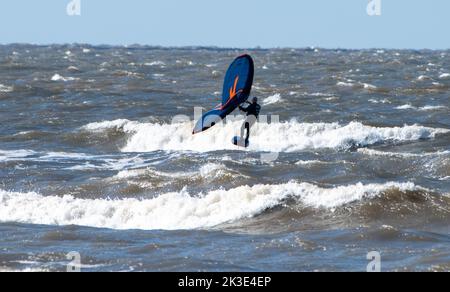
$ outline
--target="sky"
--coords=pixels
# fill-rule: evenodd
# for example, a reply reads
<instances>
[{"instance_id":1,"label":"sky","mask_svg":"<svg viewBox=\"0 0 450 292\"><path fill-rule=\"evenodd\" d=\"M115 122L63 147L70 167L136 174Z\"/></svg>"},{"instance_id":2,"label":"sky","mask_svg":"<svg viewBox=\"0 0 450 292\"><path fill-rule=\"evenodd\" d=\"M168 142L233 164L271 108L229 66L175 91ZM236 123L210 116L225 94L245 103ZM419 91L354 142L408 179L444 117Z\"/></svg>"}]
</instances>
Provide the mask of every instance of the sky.
<instances>
[{"instance_id":1,"label":"sky","mask_svg":"<svg viewBox=\"0 0 450 292\"><path fill-rule=\"evenodd\" d=\"M450 0L241 0L0 0L0 44L17 43L50 44L77 43L121 45L141 44L146 45L177 46L211 46L241 48L312 47L358 49L362 48L433 49L450 49ZM368 1L381 1L381 16L371 16L367 14ZM69 17L66 7L72 1L80 1L81 15Z\"/></svg>"}]
</instances>

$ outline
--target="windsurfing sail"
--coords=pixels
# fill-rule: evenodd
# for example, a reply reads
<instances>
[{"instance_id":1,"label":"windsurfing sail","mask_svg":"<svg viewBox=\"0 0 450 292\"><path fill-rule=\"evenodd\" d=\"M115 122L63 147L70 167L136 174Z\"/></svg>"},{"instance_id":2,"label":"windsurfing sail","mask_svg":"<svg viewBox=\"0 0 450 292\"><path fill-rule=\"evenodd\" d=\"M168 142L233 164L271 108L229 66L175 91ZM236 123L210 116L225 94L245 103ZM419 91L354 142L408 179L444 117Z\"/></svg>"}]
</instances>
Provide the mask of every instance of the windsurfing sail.
<instances>
[{"instance_id":1,"label":"windsurfing sail","mask_svg":"<svg viewBox=\"0 0 450 292\"><path fill-rule=\"evenodd\" d=\"M212 110L204 114L201 119L197 123L192 133L195 134L202 132L212 127L222 120L248 99L250 95L254 76L254 62L250 55L242 55L234 60L234 61L230 66L227 71L224 82L222 98L222 103Z\"/></svg>"}]
</instances>

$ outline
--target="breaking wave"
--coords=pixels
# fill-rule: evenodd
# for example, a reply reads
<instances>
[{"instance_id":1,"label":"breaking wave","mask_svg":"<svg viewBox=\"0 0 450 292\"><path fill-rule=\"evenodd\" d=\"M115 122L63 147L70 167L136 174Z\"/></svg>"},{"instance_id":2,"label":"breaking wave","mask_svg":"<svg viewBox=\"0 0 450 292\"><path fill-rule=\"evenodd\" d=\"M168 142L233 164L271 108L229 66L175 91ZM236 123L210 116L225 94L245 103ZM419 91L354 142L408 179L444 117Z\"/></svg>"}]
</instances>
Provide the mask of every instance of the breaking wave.
<instances>
[{"instance_id":1,"label":"breaking wave","mask_svg":"<svg viewBox=\"0 0 450 292\"><path fill-rule=\"evenodd\" d=\"M0 93L8 93L13 91L15 89L11 86L6 86L2 84L0 84Z\"/></svg>"},{"instance_id":2,"label":"breaking wave","mask_svg":"<svg viewBox=\"0 0 450 292\"><path fill-rule=\"evenodd\" d=\"M282 102L282 98L280 94L277 94L270 96L264 99L263 101L263 105L269 105L277 103Z\"/></svg>"},{"instance_id":3,"label":"breaking wave","mask_svg":"<svg viewBox=\"0 0 450 292\"><path fill-rule=\"evenodd\" d=\"M354 122L344 125L337 123L300 123L296 121L277 123L259 123L252 128L250 151L282 152L294 152L309 149L321 149L328 148L344 150L368 146L379 143L415 141L422 139L430 139L439 134L448 133L450 130L424 127L417 125L408 125L401 127L378 127L368 126L358 122ZM212 128L204 133L191 135L193 124L189 122L171 124L141 123L122 119L89 124L83 127L82 130L95 132L110 131L121 131L128 135L128 140L120 151L127 152L146 152L163 150L168 151L189 151L206 152L224 150L236 150L231 141L232 136L239 135L242 121L230 121Z\"/></svg>"},{"instance_id":4,"label":"breaking wave","mask_svg":"<svg viewBox=\"0 0 450 292\"><path fill-rule=\"evenodd\" d=\"M53 196L44 196L34 192L24 193L0 191L0 222L16 222L33 224L56 225L75 225L102 228L120 229L167 230L192 229L205 229L259 215L266 211L278 206L284 206L287 200L293 199L306 207L331 209L362 200L376 198L387 192L397 192L426 191L412 183L359 184L326 188L307 183L290 182L285 184L275 185L268 185L242 186L228 190L216 190L203 194L191 195L186 191L166 193L155 198L146 200L132 199L115 200L101 199L82 199L67 195L63 197Z\"/></svg>"}]
</instances>

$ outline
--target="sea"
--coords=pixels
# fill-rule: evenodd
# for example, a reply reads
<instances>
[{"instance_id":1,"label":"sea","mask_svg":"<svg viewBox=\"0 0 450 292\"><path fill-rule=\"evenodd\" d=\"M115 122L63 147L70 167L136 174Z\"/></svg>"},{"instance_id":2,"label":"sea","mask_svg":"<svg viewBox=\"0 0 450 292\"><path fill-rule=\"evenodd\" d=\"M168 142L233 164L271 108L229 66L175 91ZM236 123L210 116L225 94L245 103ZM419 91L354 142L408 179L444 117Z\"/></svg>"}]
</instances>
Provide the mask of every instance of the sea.
<instances>
[{"instance_id":1,"label":"sea","mask_svg":"<svg viewBox=\"0 0 450 292\"><path fill-rule=\"evenodd\" d=\"M377 49L359 50L310 48L294 49L231 49L208 47L95 46L85 44L53 45L11 44L0 46L0 271L66 271L75 268L87 272L114 271L240 272L313 271L450 271L450 51ZM236 57L245 53L251 55L256 63L252 96L257 96L262 107L260 121L252 128L249 149L232 145L232 138L240 132L244 116L237 110L223 122L200 134L191 135L199 111L210 110L221 102L223 79L228 66Z\"/></svg>"}]
</instances>

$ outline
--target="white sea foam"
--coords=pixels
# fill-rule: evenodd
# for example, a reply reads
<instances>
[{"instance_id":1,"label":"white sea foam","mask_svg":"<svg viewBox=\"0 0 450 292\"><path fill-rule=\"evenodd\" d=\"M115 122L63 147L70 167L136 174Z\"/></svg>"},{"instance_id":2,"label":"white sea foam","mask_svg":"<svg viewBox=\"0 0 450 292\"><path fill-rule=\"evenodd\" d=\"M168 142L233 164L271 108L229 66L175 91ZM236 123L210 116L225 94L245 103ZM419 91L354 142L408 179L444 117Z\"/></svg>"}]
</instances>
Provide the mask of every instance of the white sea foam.
<instances>
[{"instance_id":1,"label":"white sea foam","mask_svg":"<svg viewBox=\"0 0 450 292\"><path fill-rule=\"evenodd\" d=\"M91 159L95 157L95 156L90 155L83 153L77 153L59 152L50 152L43 154L40 158L40 159L49 161L53 160L70 159L74 160L79 159L83 160L87 159Z\"/></svg>"},{"instance_id":2,"label":"white sea foam","mask_svg":"<svg viewBox=\"0 0 450 292\"><path fill-rule=\"evenodd\" d=\"M361 146L366 146L382 142L393 141L399 142L433 138L439 134L450 132L450 130L430 128L417 125L398 127L377 127L367 126L355 121L345 125L337 123L301 123L294 121L269 124L265 123L259 123L252 128L252 140L249 150L254 151L281 152L294 152L309 149L321 149L325 148L342 149L347 149L356 145ZM121 119L123 120L108 121L86 125L82 129L97 132L115 128L122 130L129 135L127 143L121 150L125 152L147 152L163 150L168 151L187 151L206 152L224 150L237 150L230 141L231 137L238 135L243 121L229 121L223 125L219 124L207 131L196 135L192 135L193 122L189 122L170 124L141 123Z\"/></svg>"},{"instance_id":3,"label":"white sea foam","mask_svg":"<svg viewBox=\"0 0 450 292\"><path fill-rule=\"evenodd\" d=\"M2 162L14 160L22 160L28 157L36 154L36 152L29 150L19 149L21 150L0 150L0 162Z\"/></svg>"},{"instance_id":4,"label":"white sea foam","mask_svg":"<svg viewBox=\"0 0 450 292\"><path fill-rule=\"evenodd\" d=\"M37 152L30 150L20 149L22 150L0 150L0 162L17 161L51 162L58 162L63 161L66 163L80 163L76 165L65 168L71 170L89 170L98 169L119 171L130 168L145 167L155 163L149 162L145 162L145 160L138 156L118 158L105 155L91 155L83 153L50 152Z\"/></svg>"},{"instance_id":5,"label":"white sea foam","mask_svg":"<svg viewBox=\"0 0 450 292\"><path fill-rule=\"evenodd\" d=\"M366 155L373 156L395 157L400 158L413 158L432 157L446 155L450 155L450 151L442 151L431 153L415 153L399 152L395 152L383 151L372 149L362 148L364 149L359 149L358 152Z\"/></svg>"},{"instance_id":6,"label":"white sea foam","mask_svg":"<svg viewBox=\"0 0 450 292\"><path fill-rule=\"evenodd\" d=\"M13 135L16 136L20 136L27 135L33 133L33 131L23 131L19 132Z\"/></svg>"},{"instance_id":7,"label":"white sea foam","mask_svg":"<svg viewBox=\"0 0 450 292\"><path fill-rule=\"evenodd\" d=\"M152 168L147 168L145 169L128 169L120 171L117 175L112 178L115 179L128 179L146 175L150 176L154 178L156 177L176 179L191 178L198 174L199 173L191 172L165 172L156 170Z\"/></svg>"},{"instance_id":8,"label":"white sea foam","mask_svg":"<svg viewBox=\"0 0 450 292\"><path fill-rule=\"evenodd\" d=\"M79 80L78 78L70 77L64 77L59 74L56 74L52 76L51 81L57 82L58 81L68 82L69 81Z\"/></svg>"},{"instance_id":9,"label":"white sea foam","mask_svg":"<svg viewBox=\"0 0 450 292\"><path fill-rule=\"evenodd\" d=\"M6 267L0 267L0 272L3 273L37 273L46 272L50 272L50 270L45 268L30 268L30 267L22 269L14 269Z\"/></svg>"},{"instance_id":10,"label":"white sea foam","mask_svg":"<svg viewBox=\"0 0 450 292\"><path fill-rule=\"evenodd\" d=\"M22 160L27 159L32 159L36 161L52 161L64 159L73 159L71 160L79 159L81 160L94 158L96 156L92 156L82 153L75 153L55 152L41 153L31 150L21 149L16 150L0 150L0 161Z\"/></svg>"},{"instance_id":11,"label":"white sea foam","mask_svg":"<svg viewBox=\"0 0 450 292\"><path fill-rule=\"evenodd\" d=\"M27 193L9 192L0 190L0 222L16 222L33 224L56 225L75 225L116 229L172 230L183 229L205 229L225 223L255 216L260 214L266 210L280 205L288 198L296 199L306 206L317 208L334 208L364 199L371 199L393 189L405 191L423 190L412 183L359 184L329 188L322 188L312 184L291 182L286 184L274 185L268 185L242 186L228 190L216 190L203 194L190 195L186 191L167 193L161 195L153 199L144 200L132 199L114 200L98 199L80 199L69 196L60 197L54 196L44 196L33 192Z\"/></svg>"},{"instance_id":12,"label":"white sea foam","mask_svg":"<svg viewBox=\"0 0 450 292\"><path fill-rule=\"evenodd\" d=\"M407 104L400 106L396 107L396 109L401 110L408 110L427 111L432 111L448 109L448 107L441 105L434 106L430 105L428 105L421 107L416 107L409 104Z\"/></svg>"},{"instance_id":13,"label":"white sea foam","mask_svg":"<svg viewBox=\"0 0 450 292\"><path fill-rule=\"evenodd\" d=\"M13 91L13 87L12 86L8 86L1 84L0 85L0 92L3 93L8 93Z\"/></svg>"},{"instance_id":14,"label":"white sea foam","mask_svg":"<svg viewBox=\"0 0 450 292\"><path fill-rule=\"evenodd\" d=\"M192 61L188 60L176 60L176 64L186 65L187 66L192 66L196 64Z\"/></svg>"},{"instance_id":15,"label":"white sea foam","mask_svg":"<svg viewBox=\"0 0 450 292\"><path fill-rule=\"evenodd\" d=\"M337 85L339 87L355 87L356 85L355 83L347 82L338 82Z\"/></svg>"},{"instance_id":16,"label":"white sea foam","mask_svg":"<svg viewBox=\"0 0 450 292\"><path fill-rule=\"evenodd\" d=\"M29 158L37 161L52 161L65 159L78 160L94 159L102 156L92 156L87 154L81 153L52 152L44 153L40 153L32 150L20 149L17 150L0 150L0 160L15 160L23 158L28 158L32 156L34 158Z\"/></svg>"},{"instance_id":17,"label":"white sea foam","mask_svg":"<svg viewBox=\"0 0 450 292\"><path fill-rule=\"evenodd\" d=\"M70 66L66 69L70 72L79 72L80 70L78 67L74 66Z\"/></svg>"},{"instance_id":18,"label":"white sea foam","mask_svg":"<svg viewBox=\"0 0 450 292\"><path fill-rule=\"evenodd\" d=\"M119 171L119 173L113 178L116 179L127 179L141 176L146 174L148 170L144 169L132 169L130 170L125 170Z\"/></svg>"},{"instance_id":19,"label":"white sea foam","mask_svg":"<svg viewBox=\"0 0 450 292\"><path fill-rule=\"evenodd\" d=\"M450 79L450 73L444 73L440 75L439 78L442 79Z\"/></svg>"},{"instance_id":20,"label":"white sea foam","mask_svg":"<svg viewBox=\"0 0 450 292\"><path fill-rule=\"evenodd\" d=\"M349 80L346 82L338 82L336 85L339 87L358 88L363 88L367 90L374 90L378 88L376 86L371 84L358 82L354 82L353 80Z\"/></svg>"},{"instance_id":21,"label":"white sea foam","mask_svg":"<svg viewBox=\"0 0 450 292\"><path fill-rule=\"evenodd\" d=\"M415 109L417 108L409 104L404 104L406 105L397 106L396 109L400 110Z\"/></svg>"},{"instance_id":22,"label":"white sea foam","mask_svg":"<svg viewBox=\"0 0 450 292\"><path fill-rule=\"evenodd\" d=\"M431 80L431 78L430 77L425 75L422 75L417 78L418 81L422 81Z\"/></svg>"},{"instance_id":23,"label":"white sea foam","mask_svg":"<svg viewBox=\"0 0 450 292\"><path fill-rule=\"evenodd\" d=\"M282 98L280 94L277 94L270 96L264 99L263 101L263 105L268 105L277 103L282 102Z\"/></svg>"},{"instance_id":24,"label":"white sea foam","mask_svg":"<svg viewBox=\"0 0 450 292\"><path fill-rule=\"evenodd\" d=\"M436 106L435 106L427 105L429 106L425 106L421 108L420 109L420 110L427 111L439 110L448 109L448 107L440 105Z\"/></svg>"},{"instance_id":25,"label":"white sea foam","mask_svg":"<svg viewBox=\"0 0 450 292\"><path fill-rule=\"evenodd\" d=\"M301 160L297 162L294 164L304 166L309 166L319 164L325 164L327 163L322 161L316 160Z\"/></svg>"},{"instance_id":26,"label":"white sea foam","mask_svg":"<svg viewBox=\"0 0 450 292\"><path fill-rule=\"evenodd\" d=\"M150 164L145 162L141 157L123 158L119 159L105 158L103 159L94 157L91 161L89 161L67 168L69 170L90 170L99 169L106 170L123 171L124 169L148 166ZM93 165L93 159L97 163Z\"/></svg>"},{"instance_id":27,"label":"white sea foam","mask_svg":"<svg viewBox=\"0 0 450 292\"><path fill-rule=\"evenodd\" d=\"M373 99L369 99L369 102L376 104L388 104L392 102L388 99L379 99L381 100Z\"/></svg>"},{"instance_id":28,"label":"white sea foam","mask_svg":"<svg viewBox=\"0 0 450 292\"><path fill-rule=\"evenodd\" d=\"M150 62L143 64L146 66L165 66L166 64L164 62L160 61L152 61L154 62Z\"/></svg>"},{"instance_id":29,"label":"white sea foam","mask_svg":"<svg viewBox=\"0 0 450 292\"><path fill-rule=\"evenodd\" d=\"M213 163L207 163L200 168L199 172L201 177L208 179L211 178L218 178L223 176L226 170L227 169L225 165L221 164Z\"/></svg>"},{"instance_id":30,"label":"white sea foam","mask_svg":"<svg viewBox=\"0 0 450 292\"><path fill-rule=\"evenodd\" d=\"M363 85L364 89L373 90L377 89L378 88L374 85L366 83L361 84Z\"/></svg>"},{"instance_id":31,"label":"white sea foam","mask_svg":"<svg viewBox=\"0 0 450 292\"><path fill-rule=\"evenodd\" d=\"M211 163L207 163L200 167L198 171L174 172L167 172L159 171L155 169L151 168L141 169L127 169L120 171L113 179L128 179L137 177L147 175L154 177L172 178L176 179L187 178L194 178L213 179L222 177L227 171L226 165L221 164Z\"/></svg>"},{"instance_id":32,"label":"white sea foam","mask_svg":"<svg viewBox=\"0 0 450 292\"><path fill-rule=\"evenodd\" d=\"M82 127L81 129L87 131L91 131L95 132L102 131L106 129L117 128L122 128L126 125L132 123L134 123L130 121L125 119L120 119L112 121L94 122Z\"/></svg>"}]
</instances>

